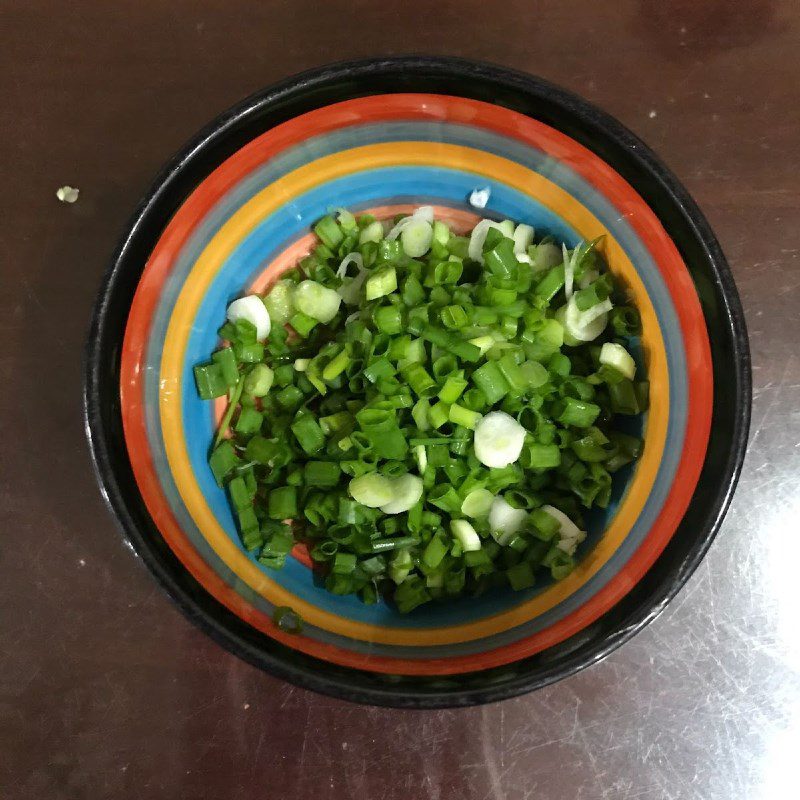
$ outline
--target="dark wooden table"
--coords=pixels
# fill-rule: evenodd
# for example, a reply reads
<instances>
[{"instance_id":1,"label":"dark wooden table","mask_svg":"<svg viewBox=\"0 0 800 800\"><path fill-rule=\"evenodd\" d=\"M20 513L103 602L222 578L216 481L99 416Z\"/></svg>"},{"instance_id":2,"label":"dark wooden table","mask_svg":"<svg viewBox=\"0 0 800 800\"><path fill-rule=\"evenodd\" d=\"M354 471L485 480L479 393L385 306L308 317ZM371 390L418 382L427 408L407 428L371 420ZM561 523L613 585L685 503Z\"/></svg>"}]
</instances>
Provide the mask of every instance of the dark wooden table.
<instances>
[{"instance_id":1,"label":"dark wooden table","mask_svg":"<svg viewBox=\"0 0 800 800\"><path fill-rule=\"evenodd\" d=\"M800 408L800 193L800 5L789 0L685 0L442 2L187 2L7 0L0 9L0 275L2 450L0 568L0 794L4 799L225 798L432 800L790 798L800 737L800 627L797 623ZM80 410L82 348L95 291L123 224L156 170L199 126L244 95L300 69L348 57L409 52L456 54L490 60L542 75L600 104L647 140L686 183L708 215L729 257L745 304L754 356L755 403L750 456L732 510L707 560L670 609L637 638L601 664L533 696L467 711L405 712L358 707L301 691L268 677L224 652L185 620L125 547L97 491L84 440ZM80 201L66 206L54 198L62 183L80 187Z\"/></svg>"}]
</instances>

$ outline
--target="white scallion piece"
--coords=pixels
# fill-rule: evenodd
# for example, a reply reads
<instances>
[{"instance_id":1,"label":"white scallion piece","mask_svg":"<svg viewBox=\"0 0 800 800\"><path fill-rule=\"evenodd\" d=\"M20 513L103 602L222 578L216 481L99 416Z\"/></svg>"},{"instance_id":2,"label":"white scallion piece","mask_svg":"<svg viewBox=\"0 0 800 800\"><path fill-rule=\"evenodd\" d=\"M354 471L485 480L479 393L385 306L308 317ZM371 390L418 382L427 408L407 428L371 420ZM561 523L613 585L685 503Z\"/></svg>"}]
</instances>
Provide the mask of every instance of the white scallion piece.
<instances>
[{"instance_id":1,"label":"white scallion piece","mask_svg":"<svg viewBox=\"0 0 800 800\"><path fill-rule=\"evenodd\" d=\"M578 544L586 538L586 532L579 529L577 525L562 512L558 509L550 505L542 505L541 510L546 512L558 522L560 526L558 536L557 547L570 555L574 554Z\"/></svg>"},{"instance_id":2,"label":"white scallion piece","mask_svg":"<svg viewBox=\"0 0 800 800\"><path fill-rule=\"evenodd\" d=\"M337 314L342 300L341 296L336 290L327 288L313 280L306 280L299 283L294 292L294 303L298 310L323 324L330 322Z\"/></svg>"},{"instance_id":3,"label":"white scallion piece","mask_svg":"<svg viewBox=\"0 0 800 800\"><path fill-rule=\"evenodd\" d=\"M410 223L403 228L400 237L402 246L405 253L411 258L418 258L427 253L430 248L433 238L433 229L430 223L421 219L413 219Z\"/></svg>"},{"instance_id":4,"label":"white scallion piece","mask_svg":"<svg viewBox=\"0 0 800 800\"><path fill-rule=\"evenodd\" d=\"M59 201L71 204L76 202L79 199L80 189L66 185L59 188L56 193L57 198Z\"/></svg>"},{"instance_id":5,"label":"white scallion piece","mask_svg":"<svg viewBox=\"0 0 800 800\"><path fill-rule=\"evenodd\" d=\"M305 358L299 358L295 360L293 366L295 371L300 372L305 372L307 369L311 359Z\"/></svg>"},{"instance_id":6,"label":"white scallion piece","mask_svg":"<svg viewBox=\"0 0 800 800\"><path fill-rule=\"evenodd\" d=\"M407 511L419 502L423 491L423 480L417 476L411 474L407 474L396 478L389 479L392 496L390 500L380 506L380 510L387 514L399 514Z\"/></svg>"},{"instance_id":7,"label":"white scallion piece","mask_svg":"<svg viewBox=\"0 0 800 800\"><path fill-rule=\"evenodd\" d=\"M371 223L361 230L359 236L359 244L363 244L369 242L380 242L384 235L384 231L382 223L379 220Z\"/></svg>"},{"instance_id":8,"label":"white scallion piece","mask_svg":"<svg viewBox=\"0 0 800 800\"><path fill-rule=\"evenodd\" d=\"M468 248L468 254L469 258L482 264L483 262L483 246L489 230L493 227L503 232L504 230L500 223L489 219L481 219L477 224L471 233Z\"/></svg>"},{"instance_id":9,"label":"white scallion piece","mask_svg":"<svg viewBox=\"0 0 800 800\"><path fill-rule=\"evenodd\" d=\"M472 524L465 520L453 520L451 523L451 531L454 537L460 544L463 552L471 552L480 550L482 546L480 539Z\"/></svg>"},{"instance_id":10,"label":"white scallion piece","mask_svg":"<svg viewBox=\"0 0 800 800\"><path fill-rule=\"evenodd\" d=\"M256 329L256 340L263 341L268 336L271 328L270 316L264 303L259 295L250 295L234 301L227 308L227 320L234 324L239 320L245 320L253 324Z\"/></svg>"},{"instance_id":11,"label":"white scallion piece","mask_svg":"<svg viewBox=\"0 0 800 800\"><path fill-rule=\"evenodd\" d=\"M426 448L424 445L418 445L414 447L414 455L420 475L424 474L428 464Z\"/></svg>"},{"instance_id":12,"label":"white scallion piece","mask_svg":"<svg viewBox=\"0 0 800 800\"><path fill-rule=\"evenodd\" d=\"M432 206L420 206L413 212L412 217L416 219L425 221L432 225L434 221L434 210Z\"/></svg>"},{"instance_id":13,"label":"white scallion piece","mask_svg":"<svg viewBox=\"0 0 800 800\"><path fill-rule=\"evenodd\" d=\"M562 535L556 545L559 548L571 556L574 555L578 545L586 538L585 532L580 531L577 537L566 536Z\"/></svg>"},{"instance_id":14,"label":"white scallion piece","mask_svg":"<svg viewBox=\"0 0 800 800\"><path fill-rule=\"evenodd\" d=\"M502 546L508 543L523 526L528 515L527 510L514 508L503 498L499 496L494 499L489 512L489 525L493 538Z\"/></svg>"},{"instance_id":15,"label":"white scallion piece","mask_svg":"<svg viewBox=\"0 0 800 800\"><path fill-rule=\"evenodd\" d=\"M515 229L515 225L513 221L508 219L503 219L499 224L499 229L503 234L506 238L513 239Z\"/></svg>"},{"instance_id":16,"label":"white scallion piece","mask_svg":"<svg viewBox=\"0 0 800 800\"><path fill-rule=\"evenodd\" d=\"M286 324L295 311L293 299L294 288L295 284L291 281L285 280L279 280L272 288L263 301L271 319L271 325L281 326Z\"/></svg>"},{"instance_id":17,"label":"white scallion piece","mask_svg":"<svg viewBox=\"0 0 800 800\"><path fill-rule=\"evenodd\" d=\"M562 251L564 264L565 282L565 293L567 301L571 298L573 293L574 277L575 254L577 253L577 247L573 252L571 257L564 243L562 245Z\"/></svg>"},{"instance_id":18,"label":"white scallion piece","mask_svg":"<svg viewBox=\"0 0 800 800\"><path fill-rule=\"evenodd\" d=\"M433 206L420 206L409 216L402 219L390 229L385 238L390 241L397 239L406 227L415 222L423 221L432 226L434 219Z\"/></svg>"},{"instance_id":19,"label":"white scallion piece","mask_svg":"<svg viewBox=\"0 0 800 800\"><path fill-rule=\"evenodd\" d=\"M473 518L487 517L494 501L495 497L489 490L481 488L469 492L462 502L461 511L464 515Z\"/></svg>"},{"instance_id":20,"label":"white scallion piece","mask_svg":"<svg viewBox=\"0 0 800 800\"><path fill-rule=\"evenodd\" d=\"M368 270L363 270L355 277L345 279L343 283L337 291L340 296L345 303L350 306L358 304L360 297L361 291L368 274Z\"/></svg>"},{"instance_id":21,"label":"white scallion piece","mask_svg":"<svg viewBox=\"0 0 800 800\"><path fill-rule=\"evenodd\" d=\"M565 333L575 341L582 342L594 341L604 330L607 322L607 311L611 309L610 301L598 304L582 314L578 308L574 296L573 296L568 303L556 312L555 317L564 327ZM594 309L599 309L587 322L585 315Z\"/></svg>"},{"instance_id":22,"label":"white scallion piece","mask_svg":"<svg viewBox=\"0 0 800 800\"><path fill-rule=\"evenodd\" d=\"M350 265L353 264L356 268L356 274L362 270L363 270L363 258L361 254L357 252L351 252L343 258L337 270L336 274L338 278L343 279L354 276L348 274Z\"/></svg>"},{"instance_id":23,"label":"white scallion piece","mask_svg":"<svg viewBox=\"0 0 800 800\"><path fill-rule=\"evenodd\" d=\"M393 581L398 585L402 583L409 575L414 564L408 548L397 549L391 562L389 573Z\"/></svg>"},{"instance_id":24,"label":"white scallion piece","mask_svg":"<svg viewBox=\"0 0 800 800\"><path fill-rule=\"evenodd\" d=\"M447 245L451 237L451 233L449 227L444 223L438 220L434 220L432 228L433 232L433 239L440 244Z\"/></svg>"},{"instance_id":25,"label":"white scallion piece","mask_svg":"<svg viewBox=\"0 0 800 800\"><path fill-rule=\"evenodd\" d=\"M357 223L355 216L348 210L344 208L337 208L335 211L337 220L344 231L352 231L356 229Z\"/></svg>"},{"instance_id":26,"label":"white scallion piece","mask_svg":"<svg viewBox=\"0 0 800 800\"><path fill-rule=\"evenodd\" d=\"M611 311L613 307L611 299L607 299L582 312L579 312L578 323L580 327L585 328L590 327L598 318L603 318L603 329L607 321L607 313Z\"/></svg>"},{"instance_id":27,"label":"white scallion piece","mask_svg":"<svg viewBox=\"0 0 800 800\"><path fill-rule=\"evenodd\" d=\"M491 195L491 190L488 186L480 189L475 189L470 193L468 201L471 206L478 209L484 209L488 203Z\"/></svg>"},{"instance_id":28,"label":"white scallion piece","mask_svg":"<svg viewBox=\"0 0 800 800\"><path fill-rule=\"evenodd\" d=\"M501 411L495 411L487 414L477 423L474 433L474 451L476 456L481 463L491 468L498 468L506 466L517 461L521 452L526 432L524 427L511 416Z\"/></svg>"},{"instance_id":29,"label":"white scallion piece","mask_svg":"<svg viewBox=\"0 0 800 800\"><path fill-rule=\"evenodd\" d=\"M350 495L359 503L370 508L378 508L392 502L394 495L392 480L373 471L350 481L348 488Z\"/></svg>"},{"instance_id":30,"label":"white scallion piece","mask_svg":"<svg viewBox=\"0 0 800 800\"><path fill-rule=\"evenodd\" d=\"M476 346L480 349L482 355L486 353L495 343L494 336L486 334L488 335L479 336L469 340L470 343Z\"/></svg>"},{"instance_id":31,"label":"white scallion piece","mask_svg":"<svg viewBox=\"0 0 800 800\"><path fill-rule=\"evenodd\" d=\"M392 227L389 230L385 237L389 241L394 241L400 236L402 232L413 220L413 216L409 216L402 219Z\"/></svg>"},{"instance_id":32,"label":"white scallion piece","mask_svg":"<svg viewBox=\"0 0 800 800\"><path fill-rule=\"evenodd\" d=\"M616 343L606 342L602 346L599 358L600 364L605 364L614 368L627 378L633 380L635 376L636 369L636 365L633 358L624 347Z\"/></svg>"},{"instance_id":33,"label":"white scallion piece","mask_svg":"<svg viewBox=\"0 0 800 800\"><path fill-rule=\"evenodd\" d=\"M562 260L562 252L554 243L546 242L536 246L532 259L532 264L535 271L543 271L559 264Z\"/></svg>"},{"instance_id":34,"label":"white scallion piece","mask_svg":"<svg viewBox=\"0 0 800 800\"><path fill-rule=\"evenodd\" d=\"M360 253L354 252L345 256L339 266L336 274L343 282L337 291L345 303L349 305L355 305L359 302L361 288L369 272L363 268L363 258ZM349 274L351 265L355 266L356 270L356 275Z\"/></svg>"},{"instance_id":35,"label":"white scallion piece","mask_svg":"<svg viewBox=\"0 0 800 800\"><path fill-rule=\"evenodd\" d=\"M527 259L527 249L532 244L535 232L532 226L523 223L516 226L513 235L514 247L514 251L519 261L520 256L524 254Z\"/></svg>"}]
</instances>

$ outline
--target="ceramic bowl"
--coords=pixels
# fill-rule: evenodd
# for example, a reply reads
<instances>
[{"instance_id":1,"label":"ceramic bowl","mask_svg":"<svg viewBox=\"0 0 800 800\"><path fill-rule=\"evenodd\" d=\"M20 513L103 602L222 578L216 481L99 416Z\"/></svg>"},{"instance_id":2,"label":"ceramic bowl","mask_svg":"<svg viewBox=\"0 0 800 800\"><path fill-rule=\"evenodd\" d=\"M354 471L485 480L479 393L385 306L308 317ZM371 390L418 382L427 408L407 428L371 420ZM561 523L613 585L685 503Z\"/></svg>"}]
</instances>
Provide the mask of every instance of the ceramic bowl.
<instances>
[{"instance_id":1,"label":"ceramic bowl","mask_svg":"<svg viewBox=\"0 0 800 800\"><path fill-rule=\"evenodd\" d=\"M750 405L748 348L739 303L727 265L707 224L685 190L645 146L621 125L574 96L530 76L464 61L412 58L344 64L305 74L265 90L218 118L170 162L136 212L100 292L89 343L86 401L87 428L101 486L131 545L188 616L232 652L291 682L353 700L399 706L461 705L495 700L545 685L601 658L652 619L681 587L709 546L729 500L743 457ZM479 218L467 201L473 188L490 188L490 201L483 214L523 221L572 245L602 235L609 268L632 295L643 317L643 334L634 348L651 384L651 408L633 423L645 441L641 460L615 476L612 502L606 512L591 514L576 570L563 581L423 607L404 617L387 604L363 605L355 596L333 596L313 581L307 553L299 546L283 571L269 571L243 549L227 500L208 469L207 454L215 425L214 408L197 397L191 368L212 352L227 303L242 292L264 289L309 250L311 224L338 205L387 217L420 204L432 204L457 227L468 228ZM284 633L271 620L276 606L292 606L305 620L303 635Z\"/></svg>"}]
</instances>

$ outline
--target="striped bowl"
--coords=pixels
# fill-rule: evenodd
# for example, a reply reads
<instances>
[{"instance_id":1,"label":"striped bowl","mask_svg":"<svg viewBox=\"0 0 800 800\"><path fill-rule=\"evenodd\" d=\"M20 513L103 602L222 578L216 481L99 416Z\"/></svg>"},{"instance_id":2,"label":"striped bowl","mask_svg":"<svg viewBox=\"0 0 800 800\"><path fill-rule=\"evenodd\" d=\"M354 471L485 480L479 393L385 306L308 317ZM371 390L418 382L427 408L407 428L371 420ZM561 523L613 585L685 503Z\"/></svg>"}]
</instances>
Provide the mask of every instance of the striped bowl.
<instances>
[{"instance_id":1,"label":"striped bowl","mask_svg":"<svg viewBox=\"0 0 800 800\"><path fill-rule=\"evenodd\" d=\"M87 426L100 482L132 545L189 616L230 649L258 665L297 683L351 699L385 704L432 706L484 702L538 687L592 662L636 631L674 596L710 543L738 475L749 413L747 346L738 301L725 262L701 215L675 180L628 131L572 96L528 77L472 63L425 59L403 59L345 65L311 73L257 95L217 120L166 168L132 222L100 295L90 339L86 391ZM352 596L332 596L314 581L307 552L299 545L283 571L268 571L243 549L227 500L208 469L207 454L219 410L197 398L191 368L212 352L227 303L244 292L262 291L310 249L310 225L338 205L386 218L424 202L458 229L467 230L479 219L466 202L472 189L491 189L486 215L523 221L572 245L603 235L609 268L634 297L644 322L636 353L651 382L651 408L633 427L646 441L640 462L616 476L611 505L590 517L576 570L563 581L426 606L405 617L383 603L368 607ZM302 636L281 632L271 620L277 606L292 606L306 624Z\"/></svg>"}]
</instances>

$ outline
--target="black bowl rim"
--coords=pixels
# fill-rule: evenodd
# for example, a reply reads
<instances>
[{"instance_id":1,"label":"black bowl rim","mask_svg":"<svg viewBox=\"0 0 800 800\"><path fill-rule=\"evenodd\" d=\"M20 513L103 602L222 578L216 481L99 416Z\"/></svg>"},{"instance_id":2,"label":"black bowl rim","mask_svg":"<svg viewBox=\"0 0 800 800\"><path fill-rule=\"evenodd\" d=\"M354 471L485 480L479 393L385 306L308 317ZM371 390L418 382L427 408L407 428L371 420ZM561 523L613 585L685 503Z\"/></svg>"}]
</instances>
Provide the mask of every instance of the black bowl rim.
<instances>
[{"instance_id":1,"label":"black bowl rim","mask_svg":"<svg viewBox=\"0 0 800 800\"><path fill-rule=\"evenodd\" d=\"M103 497L121 529L125 541L187 617L231 653L272 674L304 688L351 701L393 707L430 709L475 705L510 698L553 683L599 661L634 636L659 615L693 573L713 542L729 505L742 468L747 445L751 407L751 371L748 338L741 304L729 267L720 246L702 212L681 183L644 142L614 118L574 94L540 78L502 66L458 58L430 56L403 56L341 62L306 71L260 90L224 112L205 127L162 168L131 217L104 276L92 314L85 352L83 399L84 422L95 474ZM728 396L733 400L734 429L726 462L718 471L719 481L707 513L705 526L682 562L665 575L635 612L628 615L619 629L582 653L568 656L560 665L538 670L536 675L519 677L501 686L425 691L358 685L358 670L351 681L325 675L324 669L306 669L269 654L229 629L240 620L220 604L215 616L206 612L160 561L145 533L137 526L115 473L113 446L102 415L101 377L103 361L110 356L103 348L102 332L110 322L109 298L125 271L134 243L174 182L211 143L222 139L238 124L260 109L340 79L395 72L414 77L437 76L468 79L478 78L527 97L545 96L564 113L589 124L607 141L614 141L626 147L639 168L659 184L688 225L721 289L725 327L733 355Z\"/></svg>"}]
</instances>

